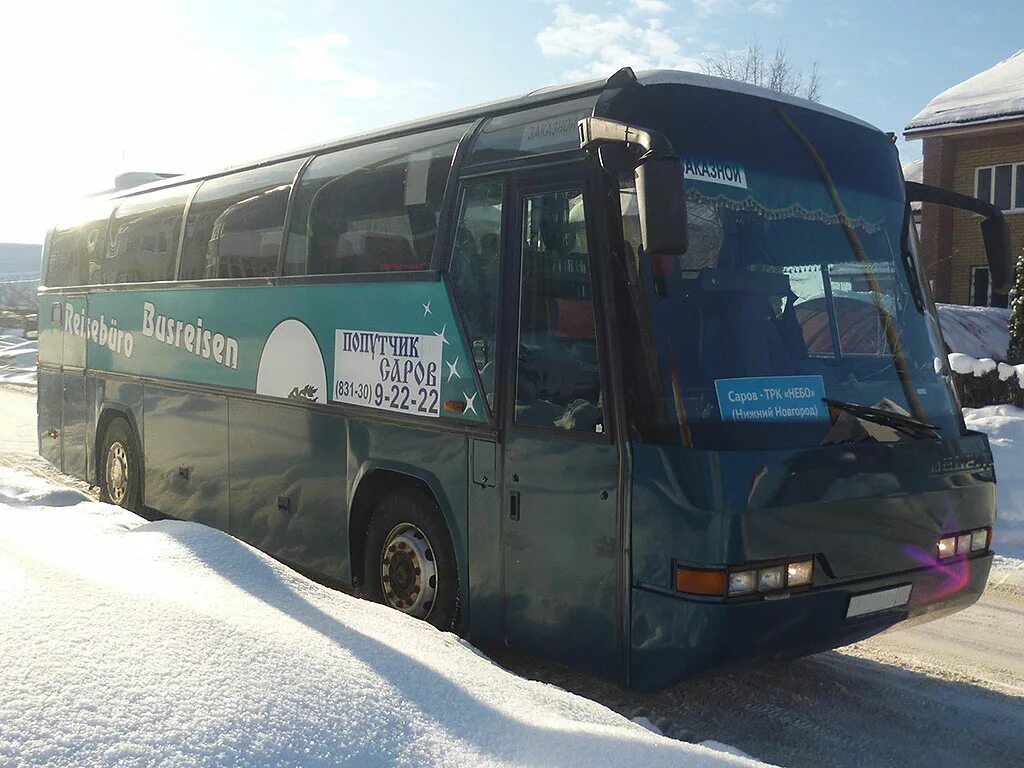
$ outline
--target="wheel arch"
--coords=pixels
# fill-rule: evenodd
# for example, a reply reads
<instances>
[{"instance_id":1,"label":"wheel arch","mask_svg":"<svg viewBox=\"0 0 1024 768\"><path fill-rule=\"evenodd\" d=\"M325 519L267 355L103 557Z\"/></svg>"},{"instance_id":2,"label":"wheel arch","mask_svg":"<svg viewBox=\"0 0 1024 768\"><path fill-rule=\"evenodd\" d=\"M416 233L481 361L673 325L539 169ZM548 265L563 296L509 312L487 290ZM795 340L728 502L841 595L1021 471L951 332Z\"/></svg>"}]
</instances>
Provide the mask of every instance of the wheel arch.
<instances>
[{"instance_id":1,"label":"wheel arch","mask_svg":"<svg viewBox=\"0 0 1024 768\"><path fill-rule=\"evenodd\" d=\"M122 404L114 402L109 402L102 405L97 419L94 440L94 455L96 459L94 469L94 480L96 485L100 485L103 480L100 476L102 463L100 459L100 454L107 427L115 419L119 417L124 419L128 424L136 443L143 466L143 471L140 475L142 498L145 499L144 450L137 421L132 409Z\"/></svg>"},{"instance_id":2,"label":"wheel arch","mask_svg":"<svg viewBox=\"0 0 1024 768\"><path fill-rule=\"evenodd\" d=\"M359 467L351 487L348 509L348 538L353 586L360 587L364 565L363 552L366 534L373 511L384 498L398 490L413 489L429 494L439 509L451 540L459 578L459 588L462 604L466 606L466 563L464 555L464 546L458 533L462 530L458 525L450 503L439 481L433 474L398 463L366 461Z\"/></svg>"}]
</instances>

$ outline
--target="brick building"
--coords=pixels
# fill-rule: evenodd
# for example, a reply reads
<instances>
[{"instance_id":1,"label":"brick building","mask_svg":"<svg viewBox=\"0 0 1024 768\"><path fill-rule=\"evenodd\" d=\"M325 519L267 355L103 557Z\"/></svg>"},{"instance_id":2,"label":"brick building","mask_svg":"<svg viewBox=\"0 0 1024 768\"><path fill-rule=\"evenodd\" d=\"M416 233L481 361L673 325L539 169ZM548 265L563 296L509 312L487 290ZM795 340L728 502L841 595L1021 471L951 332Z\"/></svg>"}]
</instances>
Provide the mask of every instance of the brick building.
<instances>
[{"instance_id":1,"label":"brick building","mask_svg":"<svg viewBox=\"0 0 1024 768\"><path fill-rule=\"evenodd\" d=\"M1011 57L936 96L905 128L904 138L923 140L923 181L927 184L952 189L999 205L1007 214L1015 255L1024 244L1024 49ZM937 302L1006 306L1006 296L992 295L984 247L976 214L925 203L921 215L921 231L924 262Z\"/></svg>"}]
</instances>

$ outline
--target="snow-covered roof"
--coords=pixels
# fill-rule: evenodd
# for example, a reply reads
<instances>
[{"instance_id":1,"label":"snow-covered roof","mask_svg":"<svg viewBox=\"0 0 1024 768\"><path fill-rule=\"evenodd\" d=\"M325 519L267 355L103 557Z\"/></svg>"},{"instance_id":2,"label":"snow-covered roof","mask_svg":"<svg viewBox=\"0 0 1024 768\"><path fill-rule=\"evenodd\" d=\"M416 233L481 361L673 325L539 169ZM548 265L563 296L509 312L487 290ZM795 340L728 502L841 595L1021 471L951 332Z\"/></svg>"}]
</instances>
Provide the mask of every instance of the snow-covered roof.
<instances>
[{"instance_id":1,"label":"snow-covered roof","mask_svg":"<svg viewBox=\"0 0 1024 768\"><path fill-rule=\"evenodd\" d=\"M902 170L905 180L919 183L923 183L923 159L917 159L906 163L902 165ZM922 203L919 201L912 201L911 208L916 211L921 209Z\"/></svg>"},{"instance_id":2,"label":"snow-covered roof","mask_svg":"<svg viewBox=\"0 0 1024 768\"><path fill-rule=\"evenodd\" d=\"M902 165L903 174L906 181L923 182L923 159L917 159L906 163Z\"/></svg>"},{"instance_id":3,"label":"snow-covered roof","mask_svg":"<svg viewBox=\"0 0 1024 768\"><path fill-rule=\"evenodd\" d=\"M904 130L908 134L941 127L988 122L1024 117L1024 48L998 64L941 93L929 102L927 106L910 121Z\"/></svg>"}]
</instances>

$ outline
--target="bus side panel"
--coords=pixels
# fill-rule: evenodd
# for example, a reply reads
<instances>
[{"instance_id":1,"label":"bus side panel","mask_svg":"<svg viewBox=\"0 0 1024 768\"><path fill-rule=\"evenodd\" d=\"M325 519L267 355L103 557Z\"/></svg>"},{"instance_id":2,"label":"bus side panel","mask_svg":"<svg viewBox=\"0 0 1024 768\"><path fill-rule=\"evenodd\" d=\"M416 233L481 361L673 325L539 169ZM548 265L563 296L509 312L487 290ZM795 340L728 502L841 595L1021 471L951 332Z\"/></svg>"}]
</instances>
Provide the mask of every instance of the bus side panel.
<instances>
[{"instance_id":1,"label":"bus side panel","mask_svg":"<svg viewBox=\"0 0 1024 768\"><path fill-rule=\"evenodd\" d=\"M145 504L150 507L177 518L207 524L226 531L228 526L228 409L226 396L195 393L181 388L162 387L146 383L144 390L144 428Z\"/></svg>"},{"instance_id":2,"label":"bus side panel","mask_svg":"<svg viewBox=\"0 0 1024 768\"><path fill-rule=\"evenodd\" d=\"M344 583L351 582L347 535L345 495L346 485L346 421L343 416L314 411L310 408L229 398L229 444L223 455L230 453L230 533L270 554Z\"/></svg>"},{"instance_id":3,"label":"bus side panel","mask_svg":"<svg viewBox=\"0 0 1024 768\"><path fill-rule=\"evenodd\" d=\"M63 389L62 375L59 370L40 366L38 370L37 401L39 452L42 457L59 469L62 465L60 436Z\"/></svg>"},{"instance_id":4,"label":"bus side panel","mask_svg":"<svg viewBox=\"0 0 1024 768\"><path fill-rule=\"evenodd\" d=\"M397 472L420 480L427 486L437 501L451 534L460 580L460 605L469 607L468 578L468 494L469 476L468 440L465 436L409 427L402 427L352 419L349 425L348 460L350 476L359 482L377 468ZM468 609L463 609L462 621L468 620ZM358 486L350 491L358 494Z\"/></svg>"},{"instance_id":5,"label":"bus side panel","mask_svg":"<svg viewBox=\"0 0 1024 768\"><path fill-rule=\"evenodd\" d=\"M87 478L87 435L90 410L86 398L85 373L87 362L88 296L83 295L65 296L62 341L62 367L63 379L61 431L62 455L62 472L83 480Z\"/></svg>"}]
</instances>

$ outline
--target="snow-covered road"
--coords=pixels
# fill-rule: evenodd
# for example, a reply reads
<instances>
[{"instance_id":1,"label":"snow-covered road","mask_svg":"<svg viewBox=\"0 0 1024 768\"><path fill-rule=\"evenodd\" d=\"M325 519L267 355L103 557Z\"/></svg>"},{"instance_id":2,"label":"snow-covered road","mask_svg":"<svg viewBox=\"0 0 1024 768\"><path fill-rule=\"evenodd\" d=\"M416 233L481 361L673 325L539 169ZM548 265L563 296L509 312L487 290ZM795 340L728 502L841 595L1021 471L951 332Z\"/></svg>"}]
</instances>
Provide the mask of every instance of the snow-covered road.
<instances>
[{"instance_id":1,"label":"snow-covered road","mask_svg":"<svg viewBox=\"0 0 1024 768\"><path fill-rule=\"evenodd\" d=\"M645 717L668 735L691 741L712 740L732 744L762 760L790 767L849 766L926 766L930 768L974 766L1024 766L1024 568L1019 560L1001 560L988 590L977 605L962 613L915 629L894 632L833 652L783 664L771 664L740 672L699 679L653 695L632 694L596 680L529 659L500 657L499 661L524 676L539 678L596 700L630 717ZM0 390L0 463L67 482L37 458L34 438L35 393L5 389ZM161 639L167 653L189 653L187 642L173 648L173 639ZM1012 482L996 458L1001 480Z\"/></svg>"}]
</instances>

